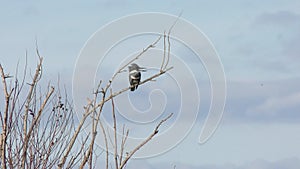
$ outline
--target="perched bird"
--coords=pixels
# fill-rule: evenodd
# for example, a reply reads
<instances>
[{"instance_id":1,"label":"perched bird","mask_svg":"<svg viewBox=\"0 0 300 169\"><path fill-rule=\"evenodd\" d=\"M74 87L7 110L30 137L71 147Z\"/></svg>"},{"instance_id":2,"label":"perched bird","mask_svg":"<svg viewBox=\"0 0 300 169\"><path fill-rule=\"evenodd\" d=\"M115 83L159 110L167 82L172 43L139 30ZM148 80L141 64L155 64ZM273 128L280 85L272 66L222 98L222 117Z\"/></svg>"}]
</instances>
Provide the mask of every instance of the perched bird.
<instances>
[{"instance_id":1,"label":"perched bird","mask_svg":"<svg viewBox=\"0 0 300 169\"><path fill-rule=\"evenodd\" d=\"M129 66L128 65L129 71L129 77L130 87L131 91L135 91L133 90L137 89L141 79L141 72L145 72L146 70L145 68L141 67L140 68L137 64L133 63Z\"/></svg>"}]
</instances>

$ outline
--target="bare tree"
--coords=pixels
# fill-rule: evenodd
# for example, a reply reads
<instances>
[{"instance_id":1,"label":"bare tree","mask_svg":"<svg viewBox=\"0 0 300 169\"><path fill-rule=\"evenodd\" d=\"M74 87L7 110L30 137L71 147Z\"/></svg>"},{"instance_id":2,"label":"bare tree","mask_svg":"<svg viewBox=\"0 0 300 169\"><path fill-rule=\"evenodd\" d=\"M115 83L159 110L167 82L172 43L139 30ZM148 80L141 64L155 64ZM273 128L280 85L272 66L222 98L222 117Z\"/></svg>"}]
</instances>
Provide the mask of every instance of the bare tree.
<instances>
[{"instance_id":1,"label":"bare tree","mask_svg":"<svg viewBox=\"0 0 300 169\"><path fill-rule=\"evenodd\" d=\"M112 85L116 77L122 73L129 65L140 58L145 53L156 46L163 36L164 44L164 53L159 71L138 84L141 85L154 80L174 67L169 67L170 51L170 35L171 29L168 33L159 37L152 43L145 48L135 57L120 67L105 85L101 80L94 92L94 97L89 100L83 110L82 117L79 117L79 123L75 126L73 106L69 100L65 90L61 95L59 82L55 88L49 84L45 89L40 84L43 72L43 57L40 56L38 49L36 51L38 58L38 62L34 73L28 83L26 62L23 76L19 79L18 68L14 77L6 73L0 63L0 71L4 98L3 107L0 111L1 128L0 147L1 168L69 168L76 166L80 168L88 167L93 168L97 156L95 153L95 142L98 132L102 132L103 134L106 147L105 152L106 169L108 169L110 159L110 155L108 149L108 134L102 123L100 118L105 104L111 102L114 132L112 142L114 148L113 157L114 168L118 169L122 169L140 148L149 142L154 137L158 134L160 126L172 116L172 113L160 121L154 128L153 132L131 151L125 154L125 147L130 131L118 123L115 113L115 107L114 98L123 93L129 90L131 86L126 87L120 91L113 92ZM83 134L84 126L87 122L88 117L92 118L91 130L88 135ZM121 142L118 142L117 130L122 126L122 131Z\"/></svg>"},{"instance_id":2,"label":"bare tree","mask_svg":"<svg viewBox=\"0 0 300 169\"><path fill-rule=\"evenodd\" d=\"M1 168L49 168L53 167L62 155L70 136L66 131L70 130L74 127L72 106L67 99L67 95L63 96L60 95L60 91L52 86L48 85L43 94L44 89L39 84L42 73L42 57L39 57L39 61L37 65L35 73L32 77L31 82L26 82L26 71L24 71L24 75L20 82L17 76L19 75L16 73L15 78L9 75L5 74L2 65L0 65L0 71L5 99L4 106L5 106L4 111L1 110L0 119L1 117L1 138L0 142L1 146Z\"/></svg>"}]
</instances>

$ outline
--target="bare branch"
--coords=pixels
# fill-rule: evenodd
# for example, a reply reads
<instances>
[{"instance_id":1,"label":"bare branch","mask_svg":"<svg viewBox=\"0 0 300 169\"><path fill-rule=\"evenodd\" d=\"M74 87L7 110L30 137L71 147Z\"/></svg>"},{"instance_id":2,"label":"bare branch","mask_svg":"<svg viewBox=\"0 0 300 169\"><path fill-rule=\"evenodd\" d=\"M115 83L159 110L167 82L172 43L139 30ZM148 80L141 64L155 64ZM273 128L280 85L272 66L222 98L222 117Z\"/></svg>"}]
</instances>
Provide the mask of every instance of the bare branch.
<instances>
[{"instance_id":1,"label":"bare branch","mask_svg":"<svg viewBox=\"0 0 300 169\"><path fill-rule=\"evenodd\" d=\"M124 151L126 142L129 134L129 130L126 130L126 135L125 132L125 125L123 125L122 136L121 146L120 155L119 164L121 164L123 159Z\"/></svg>"},{"instance_id":2,"label":"bare branch","mask_svg":"<svg viewBox=\"0 0 300 169\"><path fill-rule=\"evenodd\" d=\"M164 74L168 71L174 68L172 67L170 67L165 70L159 72L144 80L139 83L139 85L143 85L143 84L148 82L151 81L152 81L156 78ZM104 100L104 102L102 102L98 103L98 104L95 108L99 107L100 106L114 97L115 97L125 92L130 89L130 85L129 87L123 89L119 91L114 93Z\"/></svg>"},{"instance_id":3,"label":"bare branch","mask_svg":"<svg viewBox=\"0 0 300 169\"><path fill-rule=\"evenodd\" d=\"M48 93L45 98L43 103L40 109L39 109L37 117L35 117L31 125L29 131L28 129L28 133L25 136L23 146L22 164L22 168L26 167L25 166L26 159L27 155L27 151L28 147L29 139L31 136L31 134L36 126L37 122L39 121L43 111L50 98L54 91L54 87L51 87L50 91Z\"/></svg>"},{"instance_id":4,"label":"bare branch","mask_svg":"<svg viewBox=\"0 0 300 169\"><path fill-rule=\"evenodd\" d=\"M101 121L100 120L100 125L102 132L104 136L105 145L106 157L105 156L106 160L106 169L108 169L109 159L108 143L107 136L103 125Z\"/></svg>"},{"instance_id":5,"label":"bare branch","mask_svg":"<svg viewBox=\"0 0 300 169\"><path fill-rule=\"evenodd\" d=\"M94 114L92 116L93 121L92 122L92 139L89 146L89 149L82 162L80 168L83 168L88 159L90 159L89 165L90 163L90 168L92 168L92 156L94 148L95 141L97 133L97 127L100 119L100 115L101 115L104 104L100 107L100 108L98 112L97 111L96 113L96 109L92 109L95 111L93 112L98 114L97 115L95 119ZM90 101L92 103L92 107L95 107L97 99L98 94L100 89L101 81L100 82L95 92L94 93L94 97L93 101L94 102ZM101 92L102 94L102 101L105 100L106 93L105 92Z\"/></svg>"},{"instance_id":6,"label":"bare branch","mask_svg":"<svg viewBox=\"0 0 300 169\"><path fill-rule=\"evenodd\" d=\"M72 156L66 168L68 169L73 167L72 166L76 164L76 161L80 155L83 151L84 150L84 146L86 143L89 137L89 134L82 142L81 147L77 154L74 156Z\"/></svg>"},{"instance_id":7,"label":"bare branch","mask_svg":"<svg viewBox=\"0 0 300 169\"><path fill-rule=\"evenodd\" d=\"M82 118L81 119L80 123L76 129L75 132L72 137L68 145L68 146L65 151L64 155L60 161L58 165L58 168L61 169L64 165L66 161L68 156L72 149L77 138L86 119L89 115L90 113L88 112L89 110L90 105L88 105L87 109L86 107L86 112L84 113Z\"/></svg>"},{"instance_id":8,"label":"bare branch","mask_svg":"<svg viewBox=\"0 0 300 169\"><path fill-rule=\"evenodd\" d=\"M159 130L159 127L170 118L174 114L172 113L164 119L160 121L160 122L155 128L152 134L150 135L141 143L134 149L129 153L127 157L123 160L118 169L122 169L126 164L131 157L142 147L146 144L157 134L158 134Z\"/></svg>"},{"instance_id":9,"label":"bare branch","mask_svg":"<svg viewBox=\"0 0 300 169\"><path fill-rule=\"evenodd\" d=\"M120 73L129 65L140 58L140 57L150 49L153 48L155 48L157 43L160 41L161 37L160 35L153 43L149 45L144 49L135 57L126 63L126 64L119 68L119 70L115 73L110 81L113 81L115 77L116 77L118 73Z\"/></svg>"},{"instance_id":10,"label":"bare branch","mask_svg":"<svg viewBox=\"0 0 300 169\"><path fill-rule=\"evenodd\" d=\"M7 75L5 75L4 71L1 64L0 65L0 71L2 79L3 87L5 98L5 106L4 115L2 119L2 112L1 115L2 127L2 131L0 139L1 159L2 168L5 169L6 169L6 156L7 134L7 123L9 107L10 97L12 90L9 94L6 82Z\"/></svg>"},{"instance_id":11,"label":"bare branch","mask_svg":"<svg viewBox=\"0 0 300 169\"><path fill-rule=\"evenodd\" d=\"M115 165L116 169L118 168L118 150L117 135L117 123L116 119L115 110L114 100L112 97L111 101L112 105L112 112L113 120L114 136L114 155ZM110 90L110 91L112 95L112 90Z\"/></svg>"},{"instance_id":12,"label":"bare branch","mask_svg":"<svg viewBox=\"0 0 300 169\"><path fill-rule=\"evenodd\" d=\"M32 80L32 83L30 84L30 88L28 93L26 101L27 101L25 105L25 110L23 124L24 125L23 128L24 138L26 138L27 130L28 117L28 113L30 108L30 105L32 98L35 86L39 80L40 72L42 68L42 64L43 58L40 57L39 60L39 62L37 66L35 74ZM23 168L24 166L26 164L23 164ZM24 161L26 161L25 158Z\"/></svg>"},{"instance_id":13,"label":"bare branch","mask_svg":"<svg viewBox=\"0 0 300 169\"><path fill-rule=\"evenodd\" d=\"M164 49L163 58L160 70L162 71L165 63L166 51L166 33L164 30L164 34L163 45Z\"/></svg>"},{"instance_id":14,"label":"bare branch","mask_svg":"<svg viewBox=\"0 0 300 169\"><path fill-rule=\"evenodd\" d=\"M166 63L163 69L166 69L167 65L168 67L170 56L171 45L170 40L170 35L171 29L170 29L167 36L168 46L167 56L166 60L167 58Z\"/></svg>"}]
</instances>

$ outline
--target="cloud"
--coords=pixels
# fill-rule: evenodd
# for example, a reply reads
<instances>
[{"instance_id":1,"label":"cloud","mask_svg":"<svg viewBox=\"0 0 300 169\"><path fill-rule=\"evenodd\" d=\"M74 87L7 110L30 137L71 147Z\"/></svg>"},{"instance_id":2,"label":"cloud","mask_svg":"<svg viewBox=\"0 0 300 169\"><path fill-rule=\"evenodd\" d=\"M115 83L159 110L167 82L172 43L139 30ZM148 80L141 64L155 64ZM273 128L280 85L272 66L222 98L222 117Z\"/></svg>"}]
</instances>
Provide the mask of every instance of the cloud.
<instances>
[{"instance_id":1,"label":"cloud","mask_svg":"<svg viewBox=\"0 0 300 169\"><path fill-rule=\"evenodd\" d=\"M282 42L282 48L283 46L281 53L282 55L287 57L291 59L290 60L294 61L295 59L299 61L300 59L300 47L299 49L300 41L300 32L298 29L298 33L294 36L288 40ZM294 64L297 63L297 67L299 67L299 62L293 62ZM300 26L299 27L300 29Z\"/></svg>"},{"instance_id":2,"label":"cloud","mask_svg":"<svg viewBox=\"0 0 300 169\"><path fill-rule=\"evenodd\" d=\"M248 114L251 116L258 116L276 118L291 119L295 119L293 118L299 119L299 114L297 110L299 110L300 100L300 92L296 93L293 93L288 95L278 96L268 98L262 103L256 106L251 108L246 111L246 114Z\"/></svg>"},{"instance_id":3,"label":"cloud","mask_svg":"<svg viewBox=\"0 0 300 169\"><path fill-rule=\"evenodd\" d=\"M211 164L197 165L192 165L174 162L170 164L163 163L155 164L151 164L148 162L140 160L131 160L127 168L129 169L134 168L148 169L161 168L166 168L173 169L171 168L182 169L229 169L227 168L234 169L274 169L283 168L294 169L298 169L300 165L300 159L296 158L297 157L293 157L291 158L283 159L275 161L269 161L261 159L259 159L242 164L238 165L230 164L217 165Z\"/></svg>"},{"instance_id":4,"label":"cloud","mask_svg":"<svg viewBox=\"0 0 300 169\"><path fill-rule=\"evenodd\" d=\"M300 14L289 11L276 11L278 12L270 13L264 13L256 17L255 21L252 24L261 28L264 27L269 27L268 31L269 31L273 32L275 37L279 40L279 43L281 51L279 53L283 58L287 58L292 60L300 58L300 50L299 46L300 42Z\"/></svg>"},{"instance_id":5,"label":"cloud","mask_svg":"<svg viewBox=\"0 0 300 169\"><path fill-rule=\"evenodd\" d=\"M263 160L261 159L250 162L240 166L236 167L236 169L273 169L282 168L295 169L299 168L300 164L300 162L298 158L288 158L290 159L285 159L271 162L269 161Z\"/></svg>"},{"instance_id":6,"label":"cloud","mask_svg":"<svg viewBox=\"0 0 300 169\"><path fill-rule=\"evenodd\" d=\"M297 86L300 85L300 80L293 78L290 79L286 78L287 79L269 80L259 80L241 81L243 80L235 81L228 81L228 91L225 111L224 116L225 120L233 121L237 121L266 122L292 122L299 121L300 117L299 115L300 92Z\"/></svg>"},{"instance_id":7,"label":"cloud","mask_svg":"<svg viewBox=\"0 0 300 169\"><path fill-rule=\"evenodd\" d=\"M300 51L299 49L300 39L299 37L300 33L300 14L294 12L288 11L276 11L278 12L270 13L264 13L256 17L253 23L253 26L264 32L266 32L266 35L271 33L275 39L273 40L278 42L278 49L282 49L278 53L281 57L282 58L286 58L293 59L288 61L292 61L295 59L299 59L299 55ZM265 36L266 39L269 36Z\"/></svg>"},{"instance_id":8,"label":"cloud","mask_svg":"<svg viewBox=\"0 0 300 169\"><path fill-rule=\"evenodd\" d=\"M254 18L246 18L241 22L234 23L231 29L226 32L227 38L224 44L228 43L220 53L224 53L223 56L227 60L224 60L224 66L231 75L240 77L245 75L254 78L258 77L263 78L273 78L291 76L295 76L299 70L299 62L295 62L295 59L299 60L300 47L298 47L300 43L300 14L289 10L275 10L275 12L268 12L264 11L253 14Z\"/></svg>"},{"instance_id":9,"label":"cloud","mask_svg":"<svg viewBox=\"0 0 300 169\"><path fill-rule=\"evenodd\" d=\"M291 25L297 24L297 23L299 24L300 15L292 12L290 11L276 11L278 12L270 13L264 13L260 15L255 19L254 24L261 25L269 25L276 26L287 27Z\"/></svg>"}]
</instances>

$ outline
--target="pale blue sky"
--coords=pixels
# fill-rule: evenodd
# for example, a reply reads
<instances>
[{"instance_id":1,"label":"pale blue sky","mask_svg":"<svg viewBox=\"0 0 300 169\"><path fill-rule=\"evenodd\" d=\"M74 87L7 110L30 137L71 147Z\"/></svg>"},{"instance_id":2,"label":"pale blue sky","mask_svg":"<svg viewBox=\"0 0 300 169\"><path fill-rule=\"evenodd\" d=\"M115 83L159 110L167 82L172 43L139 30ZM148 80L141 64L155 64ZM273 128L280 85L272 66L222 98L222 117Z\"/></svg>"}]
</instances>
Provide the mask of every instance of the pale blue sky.
<instances>
[{"instance_id":1,"label":"pale blue sky","mask_svg":"<svg viewBox=\"0 0 300 169\"><path fill-rule=\"evenodd\" d=\"M176 163L186 168L209 168L214 165L218 168L229 168L246 169L250 168L271 169L281 165L289 169L299 165L300 153L299 143L300 121L300 47L300 1L295 0L279 1L240 0L220 1L199 1L195 0L185 1L168 0L162 1L137 1L105 0L84 2L80 1L19 1L21 0L7 1L0 0L0 63L10 72L14 72L17 60L24 62L25 51L27 50L29 64L33 66L36 64L35 50L35 39L37 38L41 54L45 57L45 66L49 76L44 78L54 81L59 73L64 83L70 86L75 63L79 52L90 36L101 27L115 19L138 12L161 12L176 15L183 11L182 17L197 26L214 44L222 61L227 79L228 92L224 118L214 136L205 145L199 145L197 141L204 114L200 116L196 125L192 131L184 141L172 150L158 157L133 162L141 165L145 168L154 168ZM187 55L184 51L176 51L180 54Z\"/></svg>"}]
</instances>

